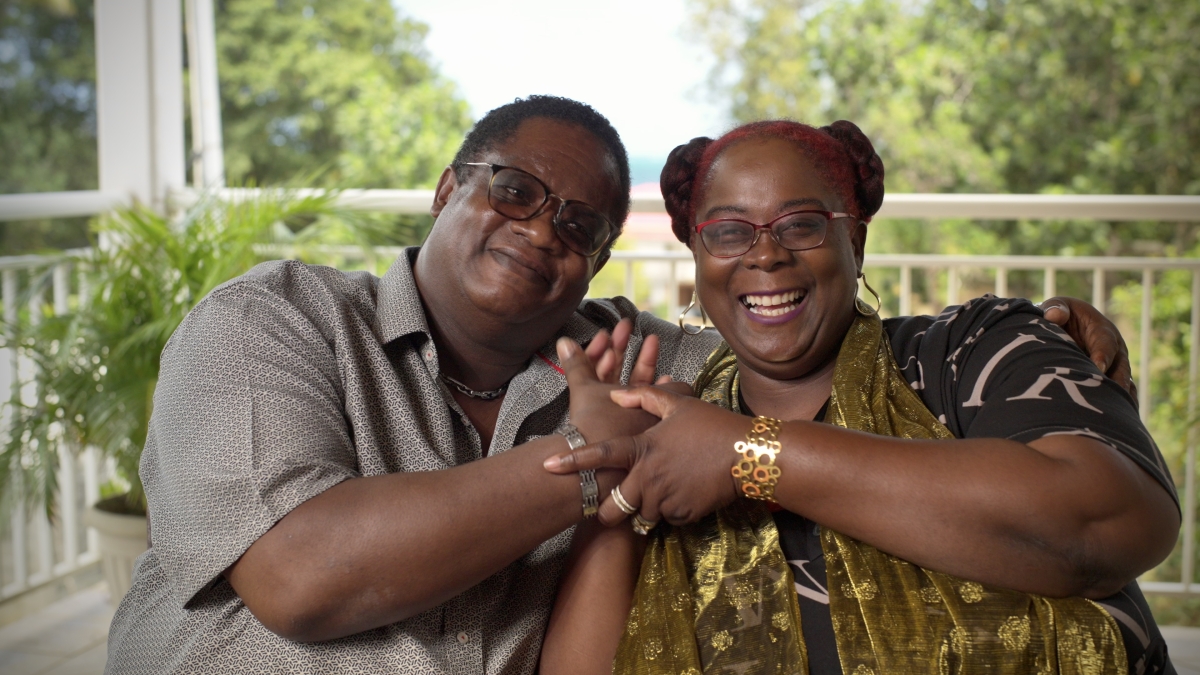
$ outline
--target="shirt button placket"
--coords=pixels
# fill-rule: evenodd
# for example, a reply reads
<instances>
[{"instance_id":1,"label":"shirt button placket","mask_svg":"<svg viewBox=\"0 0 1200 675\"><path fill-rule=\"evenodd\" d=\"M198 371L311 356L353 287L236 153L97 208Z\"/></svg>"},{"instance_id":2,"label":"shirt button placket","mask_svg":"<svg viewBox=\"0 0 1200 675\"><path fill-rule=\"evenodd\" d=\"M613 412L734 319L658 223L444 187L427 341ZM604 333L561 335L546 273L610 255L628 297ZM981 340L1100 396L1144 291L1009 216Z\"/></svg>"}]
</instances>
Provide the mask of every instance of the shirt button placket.
<instances>
[{"instance_id":1,"label":"shirt button placket","mask_svg":"<svg viewBox=\"0 0 1200 675\"><path fill-rule=\"evenodd\" d=\"M449 652L454 655L452 659L454 673L483 673L485 667L480 625L474 613L466 610L472 600L476 600L472 596L477 594L468 592L457 602L453 602L447 609L445 617L448 630L446 634L450 644Z\"/></svg>"}]
</instances>

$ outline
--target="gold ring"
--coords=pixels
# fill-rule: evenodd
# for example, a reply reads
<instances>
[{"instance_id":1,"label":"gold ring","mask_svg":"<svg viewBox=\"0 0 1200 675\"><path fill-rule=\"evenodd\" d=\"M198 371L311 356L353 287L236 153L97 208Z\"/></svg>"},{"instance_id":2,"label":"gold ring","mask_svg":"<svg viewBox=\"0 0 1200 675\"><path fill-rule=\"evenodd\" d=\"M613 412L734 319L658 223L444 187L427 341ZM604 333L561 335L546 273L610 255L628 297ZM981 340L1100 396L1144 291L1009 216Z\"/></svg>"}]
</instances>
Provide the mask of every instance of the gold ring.
<instances>
[{"instance_id":1,"label":"gold ring","mask_svg":"<svg viewBox=\"0 0 1200 675\"><path fill-rule=\"evenodd\" d=\"M619 485L613 489L610 494L619 509L628 516L636 514L638 510L629 504L620 491L620 487Z\"/></svg>"},{"instance_id":2,"label":"gold ring","mask_svg":"<svg viewBox=\"0 0 1200 675\"><path fill-rule=\"evenodd\" d=\"M646 519L639 513L634 515L631 524L633 531L637 534L645 536L657 525L657 522L653 522Z\"/></svg>"}]
</instances>

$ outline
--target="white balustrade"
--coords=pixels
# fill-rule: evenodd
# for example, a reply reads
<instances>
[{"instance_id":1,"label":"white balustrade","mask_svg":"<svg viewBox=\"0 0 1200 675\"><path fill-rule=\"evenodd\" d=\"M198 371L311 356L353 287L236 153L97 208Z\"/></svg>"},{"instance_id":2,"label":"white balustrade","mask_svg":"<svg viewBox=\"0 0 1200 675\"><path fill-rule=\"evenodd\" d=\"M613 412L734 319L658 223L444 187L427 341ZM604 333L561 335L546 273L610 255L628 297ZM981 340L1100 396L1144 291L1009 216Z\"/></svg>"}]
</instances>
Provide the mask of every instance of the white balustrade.
<instances>
[{"instance_id":1,"label":"white balustrade","mask_svg":"<svg viewBox=\"0 0 1200 675\"><path fill-rule=\"evenodd\" d=\"M1152 410L1155 372L1151 366L1155 289L1166 271L1178 270L1192 273L1187 382L1187 420L1196 420L1200 407L1200 259L1164 258L1004 256L890 255L867 255L864 266L874 279L876 270L890 280L885 294L892 299L889 306L904 314L955 303L967 293L978 293L980 274L994 273L994 284L986 287L1007 296L1015 272L1042 274L1042 298L1058 292L1060 275L1091 275L1091 302L1106 311L1106 275L1126 273L1126 286L1141 277L1137 351L1133 359L1138 378L1140 408L1144 417ZM107 473L96 449L88 448L77 455L64 448L61 452L60 482L61 492L55 533L62 536L61 546L52 546L50 525L40 507L36 513L19 503L8 506L11 560L3 566L12 573L0 581L0 600L42 582L60 576L95 560L96 534L88 533L85 550L79 551L80 505L97 501L102 473ZM0 277L6 326L16 325L23 304L35 315L50 309L57 315L68 311L86 277L72 273L71 257L20 256L0 259ZM634 251L614 250L608 267L625 295L649 308L658 307L672 321L679 310L681 285L693 283L694 263L687 250ZM1147 593L1200 596L1195 577L1196 530L1194 517L1183 518L1181 574L1178 581L1145 581L1142 586ZM359 267L400 255L400 247L304 247L304 255L337 260L344 266ZM1196 449L1200 436L1194 422L1187 431L1183 456L1182 499L1186 516L1196 511ZM12 395L21 395L17 354L12 349L0 359L0 383ZM256 249L264 258L289 257L298 252L287 246L266 244ZM50 308L43 291L30 286L37 280L51 281ZM941 288L917 294L916 274L924 275L927 289ZM6 408L0 422L1 432L11 412ZM83 499L79 501L76 484L82 482ZM638 296L652 290L656 300ZM658 287L643 289L648 279ZM881 281L872 284L883 292Z\"/></svg>"},{"instance_id":2,"label":"white balustrade","mask_svg":"<svg viewBox=\"0 0 1200 675\"><path fill-rule=\"evenodd\" d=\"M7 501L0 516L9 521L7 548L10 558L0 566L6 572L0 580L0 601L68 574L97 560L96 535L89 527L86 537L81 537L81 508L99 499L100 467L93 449L78 456L64 445L57 448L59 463L57 478L60 490L52 523L42 503L36 503L31 509L23 499ZM59 316L69 312L71 297L76 296L83 275L71 275L73 254L60 256L20 256L0 258L0 297L3 301L4 337L12 338L12 327L35 325L48 310ZM3 401L21 400L26 404L35 404L39 395L31 382L34 364L11 346L0 351L0 396ZM0 442L7 442L8 423L13 412L6 402L0 417ZM22 494L20 476L14 476L11 495ZM82 477L85 499L79 501L77 485ZM80 551L80 539L86 541L85 549ZM71 288L73 279L77 289Z\"/></svg>"}]
</instances>

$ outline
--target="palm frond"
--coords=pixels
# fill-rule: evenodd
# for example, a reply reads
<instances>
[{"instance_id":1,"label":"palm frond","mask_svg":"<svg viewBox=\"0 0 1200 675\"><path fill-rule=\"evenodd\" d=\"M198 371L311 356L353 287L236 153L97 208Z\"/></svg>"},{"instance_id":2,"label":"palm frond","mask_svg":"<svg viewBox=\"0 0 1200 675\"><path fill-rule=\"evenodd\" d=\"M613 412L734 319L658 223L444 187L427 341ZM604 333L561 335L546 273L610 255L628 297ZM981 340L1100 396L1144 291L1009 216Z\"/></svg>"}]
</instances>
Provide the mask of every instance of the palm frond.
<instances>
[{"instance_id":1,"label":"palm frond","mask_svg":"<svg viewBox=\"0 0 1200 675\"><path fill-rule=\"evenodd\" d=\"M0 449L0 499L22 498L53 512L61 445L74 451L90 445L115 460L120 474L132 485L130 501L143 502L137 467L146 438L162 349L191 308L213 289L260 262L253 246L273 241L276 224L293 220L313 220L331 212L334 195L300 196L284 190L264 190L238 201L223 201L206 194L174 221L143 205L115 211L95 219L90 227L96 244L80 265L84 268L90 290L76 311L57 317L46 316L34 325L6 327L21 356L34 363L35 381L25 384L25 397L12 403L10 433ZM31 283L33 291L48 284L48 277Z\"/></svg>"}]
</instances>

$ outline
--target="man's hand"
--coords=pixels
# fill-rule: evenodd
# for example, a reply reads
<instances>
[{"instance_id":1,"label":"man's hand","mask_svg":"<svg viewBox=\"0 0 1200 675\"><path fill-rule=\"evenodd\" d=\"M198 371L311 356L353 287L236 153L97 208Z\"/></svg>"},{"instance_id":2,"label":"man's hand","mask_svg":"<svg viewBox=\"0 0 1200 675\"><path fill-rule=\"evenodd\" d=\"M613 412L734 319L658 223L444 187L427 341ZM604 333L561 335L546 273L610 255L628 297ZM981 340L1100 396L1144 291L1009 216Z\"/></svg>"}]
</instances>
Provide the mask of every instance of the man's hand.
<instances>
[{"instance_id":1,"label":"man's hand","mask_svg":"<svg viewBox=\"0 0 1200 675\"><path fill-rule=\"evenodd\" d=\"M556 347L570 389L570 419L589 443L608 439L618 436L631 436L641 433L658 421L654 416L639 409L625 409L613 402L609 392L619 389L619 385L603 381L598 376L588 353L572 340L564 337L559 340ZM606 372L609 380L615 379L617 367L609 367ZM612 358L606 351L598 360L600 365Z\"/></svg>"},{"instance_id":2,"label":"man's hand","mask_svg":"<svg viewBox=\"0 0 1200 675\"><path fill-rule=\"evenodd\" d=\"M598 380L608 384L620 384L619 380L633 326L632 319L624 318L618 322L611 335L605 330L601 330L588 345L585 352ZM629 385L653 384L659 350L659 337L651 333L644 340L629 378ZM669 376L665 376L666 381L670 380Z\"/></svg>"},{"instance_id":3,"label":"man's hand","mask_svg":"<svg viewBox=\"0 0 1200 675\"><path fill-rule=\"evenodd\" d=\"M1132 377L1128 349L1117 327L1095 307L1079 299L1057 296L1046 300L1040 305L1045 314L1045 318L1063 328L1107 376L1129 392L1136 405L1137 399L1137 389Z\"/></svg>"}]
</instances>

